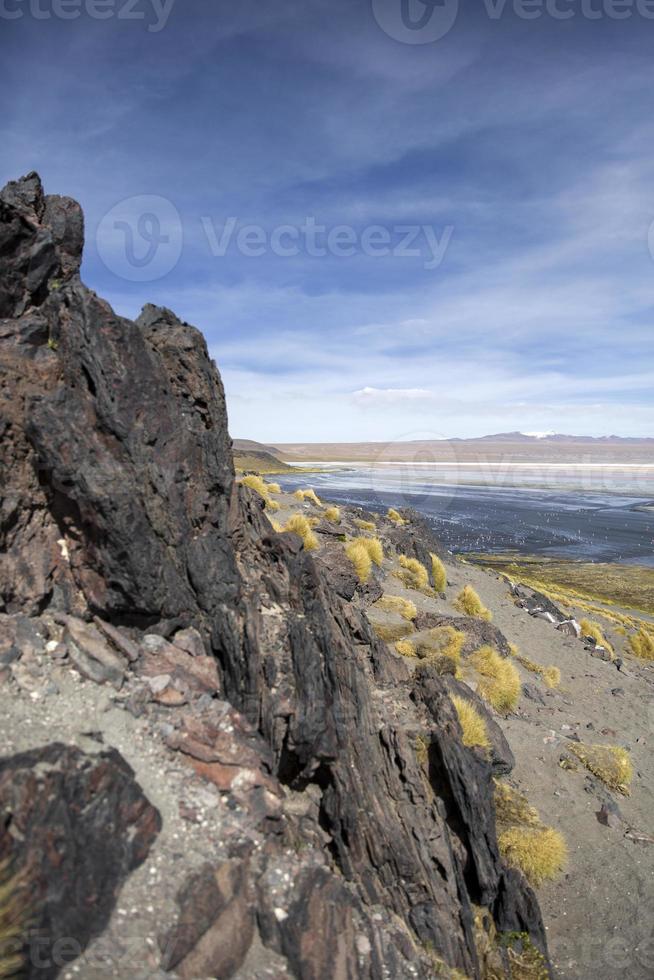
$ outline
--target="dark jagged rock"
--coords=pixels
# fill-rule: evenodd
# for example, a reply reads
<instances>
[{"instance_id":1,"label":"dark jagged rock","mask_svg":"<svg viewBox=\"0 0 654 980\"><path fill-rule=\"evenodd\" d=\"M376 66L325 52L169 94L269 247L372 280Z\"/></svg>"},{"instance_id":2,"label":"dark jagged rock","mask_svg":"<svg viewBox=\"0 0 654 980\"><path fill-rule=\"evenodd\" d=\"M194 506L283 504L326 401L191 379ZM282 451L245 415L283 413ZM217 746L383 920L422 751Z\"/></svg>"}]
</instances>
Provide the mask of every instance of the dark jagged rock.
<instances>
[{"instance_id":1,"label":"dark jagged rock","mask_svg":"<svg viewBox=\"0 0 654 980\"><path fill-rule=\"evenodd\" d=\"M465 634L466 638L462 652L466 656L476 651L481 645L489 645L493 647L504 656L508 656L510 652L509 642L500 630L492 624L483 620L465 616L456 617L431 613L420 612L414 621L416 629L420 631L441 627L450 626Z\"/></svg>"},{"instance_id":2,"label":"dark jagged rock","mask_svg":"<svg viewBox=\"0 0 654 980\"><path fill-rule=\"evenodd\" d=\"M76 748L53 743L43 748L0 760L0 859L8 859L28 876L29 894L30 939L26 953L26 977L47 980L56 976L62 964L76 958L92 938L100 934L108 922L118 890L130 871L144 861L160 827L160 815L147 801L136 782L132 771L115 749L92 757Z\"/></svg>"},{"instance_id":3,"label":"dark jagged rock","mask_svg":"<svg viewBox=\"0 0 654 980\"><path fill-rule=\"evenodd\" d=\"M503 874L495 837L491 766L461 746L457 720L443 680L433 672L422 676L411 697L411 673L375 636L364 614L338 595L294 534L274 535L258 497L235 484L222 385L199 332L163 309L147 306L135 324L118 316L80 282L81 212L69 199L45 197L37 177L31 176L6 188L0 199L0 259L3 274L0 310L0 412L3 494L0 516L0 611L73 615L105 624L104 636L133 627L156 635L140 643L137 670L144 670L156 636L173 643L180 630L196 629L218 668L216 686L268 748L259 772L311 800L318 817L303 838L310 850L318 839L329 843L319 871L292 872L286 856L285 915L271 912L264 870L242 866L245 883L213 894L212 924L193 948L183 901L180 916L181 962L210 964L226 922L245 922L241 894L251 896L262 941L286 959L291 976L319 978L338 961L340 975L380 980L387 975L429 976L432 952L471 977L480 975L472 923L471 903L511 910L514 917L539 928L529 895ZM427 563L431 548L399 527L395 546ZM223 767L224 761L201 761L209 736L193 733L194 764ZM429 743L427 772L420 759L414 736L424 726ZM472 620L471 632L501 642L490 626ZM240 911L234 920L220 918L234 900ZM244 951L239 949L225 969L227 977ZM272 844L268 861L282 858Z\"/></svg>"}]
</instances>

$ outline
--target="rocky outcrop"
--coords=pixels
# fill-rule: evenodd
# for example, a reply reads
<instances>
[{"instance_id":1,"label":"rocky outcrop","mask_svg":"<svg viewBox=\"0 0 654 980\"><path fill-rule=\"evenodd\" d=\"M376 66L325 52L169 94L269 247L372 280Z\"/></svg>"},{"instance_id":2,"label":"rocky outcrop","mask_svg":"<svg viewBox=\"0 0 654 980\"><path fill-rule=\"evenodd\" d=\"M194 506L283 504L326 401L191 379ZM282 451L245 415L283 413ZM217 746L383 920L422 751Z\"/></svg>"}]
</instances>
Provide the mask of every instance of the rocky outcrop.
<instances>
[{"instance_id":1,"label":"rocky outcrop","mask_svg":"<svg viewBox=\"0 0 654 980\"><path fill-rule=\"evenodd\" d=\"M443 679L427 669L414 681L406 665L378 641L363 613L336 594L295 535L273 533L259 499L235 485L222 386L200 334L169 311L148 306L134 324L118 316L80 282L82 213L69 199L45 197L35 174L6 187L0 198L0 253L4 275L0 304L0 361L3 501L0 513L0 609L8 614L54 614L69 625L66 641L89 676L103 668L107 682L119 687L118 666L145 678L153 695L169 691L171 709L209 693L206 686L213 664L215 690L258 738L245 767L258 774L263 792L294 795L310 802L304 820L295 824L296 846L321 854L321 862L286 860L282 886L266 885L285 852L272 842L268 864L241 853L228 867L205 869L194 893L204 897L197 916L190 907L193 886L179 894L180 916L164 967L179 967L183 977L208 968L229 977L239 966L253 937L284 960L289 975L303 978L428 976L435 958L472 976L481 976L473 925L473 904L527 925L535 944L545 947L533 892L501 868L495 836L490 765L464 748ZM234 788L218 723L206 719L184 726L170 750L183 752L225 793ZM229 958L224 939L236 929L242 943ZM396 547L427 559L419 547L402 536ZM192 651L175 643L181 631L194 638ZM70 616L86 625L70 629Z\"/></svg>"}]
</instances>

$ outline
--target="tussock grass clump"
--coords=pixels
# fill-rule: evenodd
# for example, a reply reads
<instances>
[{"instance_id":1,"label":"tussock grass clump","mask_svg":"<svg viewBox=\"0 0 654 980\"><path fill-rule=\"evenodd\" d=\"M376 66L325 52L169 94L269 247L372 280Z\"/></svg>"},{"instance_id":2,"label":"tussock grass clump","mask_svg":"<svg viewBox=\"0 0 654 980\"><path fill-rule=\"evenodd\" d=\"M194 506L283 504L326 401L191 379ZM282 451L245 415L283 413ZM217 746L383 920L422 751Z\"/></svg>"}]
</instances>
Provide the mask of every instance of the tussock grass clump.
<instances>
[{"instance_id":1,"label":"tussock grass clump","mask_svg":"<svg viewBox=\"0 0 654 980\"><path fill-rule=\"evenodd\" d=\"M294 492L293 496L300 501L304 501L308 500L321 508L322 504L312 487L305 489L299 489Z\"/></svg>"},{"instance_id":2,"label":"tussock grass clump","mask_svg":"<svg viewBox=\"0 0 654 980\"><path fill-rule=\"evenodd\" d=\"M593 638L598 645L603 647L612 653L613 653L613 647L606 639L599 625L587 619L582 619L580 623L582 634L582 636L589 636Z\"/></svg>"},{"instance_id":3,"label":"tussock grass clump","mask_svg":"<svg viewBox=\"0 0 654 980\"><path fill-rule=\"evenodd\" d=\"M624 795L629 795L629 785L633 777L633 767L627 751L620 747L614 747L594 744L588 745L581 743L572 743L567 747L583 764L586 768L610 788L620 792Z\"/></svg>"},{"instance_id":4,"label":"tussock grass clump","mask_svg":"<svg viewBox=\"0 0 654 980\"><path fill-rule=\"evenodd\" d=\"M466 638L465 634L448 625L435 628L429 631L427 640L422 644L422 648L428 651L432 656L448 658L457 664L460 662L461 654Z\"/></svg>"},{"instance_id":5,"label":"tussock grass clump","mask_svg":"<svg viewBox=\"0 0 654 980\"><path fill-rule=\"evenodd\" d=\"M458 611L468 616L481 619L488 621L492 621L492 614L483 604L479 596L472 586L466 585L461 591L456 598L454 604Z\"/></svg>"},{"instance_id":6,"label":"tussock grass clump","mask_svg":"<svg viewBox=\"0 0 654 980\"><path fill-rule=\"evenodd\" d=\"M375 604L375 606L386 611L399 613L406 620L410 621L416 618L417 614L417 609L414 603L402 597L390 595L383 595Z\"/></svg>"},{"instance_id":7,"label":"tussock grass clump","mask_svg":"<svg viewBox=\"0 0 654 980\"><path fill-rule=\"evenodd\" d=\"M477 691L483 699L487 701L499 712L505 714L515 710L519 701L521 692L521 683L519 674L514 664L491 647L487 645L477 650L469 659L470 664L481 676L478 684Z\"/></svg>"},{"instance_id":8,"label":"tussock grass clump","mask_svg":"<svg viewBox=\"0 0 654 980\"><path fill-rule=\"evenodd\" d=\"M407 640L400 640L395 643L395 650L403 656L409 658L416 658L416 651L412 643Z\"/></svg>"},{"instance_id":9,"label":"tussock grass clump","mask_svg":"<svg viewBox=\"0 0 654 980\"><path fill-rule=\"evenodd\" d=\"M432 553L431 555L432 567L432 575L436 592L443 593L447 586L447 574L444 564L438 556Z\"/></svg>"},{"instance_id":10,"label":"tussock grass clump","mask_svg":"<svg viewBox=\"0 0 654 980\"><path fill-rule=\"evenodd\" d=\"M511 654L525 669L540 676L545 684L550 689L556 689L560 685L561 679L561 673L558 667L552 666L544 666L539 664L520 654L517 647L513 644L509 644L510 648Z\"/></svg>"},{"instance_id":11,"label":"tussock grass clump","mask_svg":"<svg viewBox=\"0 0 654 980\"><path fill-rule=\"evenodd\" d=\"M551 827L539 826L541 827L512 827L502 832L498 838L500 852L506 863L521 870L532 885L538 886L546 880L555 879L564 868L567 862L568 854L566 843L562 835Z\"/></svg>"},{"instance_id":12,"label":"tussock grass clump","mask_svg":"<svg viewBox=\"0 0 654 980\"><path fill-rule=\"evenodd\" d=\"M563 870L567 861L567 847L563 836L557 831L543 824L536 809L531 806L524 795L507 784L496 781L494 794L499 848L503 858L508 864L521 870L532 884L537 886L546 880L554 878Z\"/></svg>"},{"instance_id":13,"label":"tussock grass clump","mask_svg":"<svg viewBox=\"0 0 654 980\"><path fill-rule=\"evenodd\" d=\"M400 514L397 510L393 508L389 508L386 517L391 521L399 526L404 525L408 523Z\"/></svg>"},{"instance_id":14,"label":"tussock grass clump","mask_svg":"<svg viewBox=\"0 0 654 980\"><path fill-rule=\"evenodd\" d=\"M514 826L535 827L541 824L537 810L529 804L526 796L504 782L495 781L494 796L497 825L505 827Z\"/></svg>"},{"instance_id":15,"label":"tussock grass clump","mask_svg":"<svg viewBox=\"0 0 654 980\"><path fill-rule=\"evenodd\" d=\"M542 671L542 677L545 684L549 689L555 689L559 687L561 680L561 670L555 666L544 667Z\"/></svg>"},{"instance_id":16,"label":"tussock grass clump","mask_svg":"<svg viewBox=\"0 0 654 980\"><path fill-rule=\"evenodd\" d=\"M26 901L26 884L24 876L12 873L8 862L3 860L0 864L0 978L17 978L23 975L24 958L22 954L22 947L29 925L29 918Z\"/></svg>"},{"instance_id":17,"label":"tussock grass clump","mask_svg":"<svg viewBox=\"0 0 654 980\"><path fill-rule=\"evenodd\" d=\"M361 547L367 552L372 562L378 566L383 565L384 556L383 547L381 541L377 538L358 537L353 539L352 543Z\"/></svg>"},{"instance_id":18,"label":"tussock grass clump","mask_svg":"<svg viewBox=\"0 0 654 980\"><path fill-rule=\"evenodd\" d=\"M265 503L266 508L271 511L279 510L280 506L278 502L271 499L270 493L280 493L280 488L278 484L267 484L259 475L251 474L242 478L240 481L243 485L248 487L261 496Z\"/></svg>"},{"instance_id":19,"label":"tussock grass clump","mask_svg":"<svg viewBox=\"0 0 654 980\"><path fill-rule=\"evenodd\" d=\"M405 621L400 623L373 623L373 629L378 638L388 643L396 643L402 640L407 636L414 632L414 626L409 622Z\"/></svg>"},{"instance_id":20,"label":"tussock grass clump","mask_svg":"<svg viewBox=\"0 0 654 980\"><path fill-rule=\"evenodd\" d=\"M373 522L362 519L355 519L353 523L357 527L362 530L370 532L374 532L376 530L376 526Z\"/></svg>"},{"instance_id":21,"label":"tussock grass clump","mask_svg":"<svg viewBox=\"0 0 654 980\"><path fill-rule=\"evenodd\" d=\"M318 539L311 528L309 521L302 514L296 514L291 517L284 526L282 530L286 532L291 532L295 533L301 537L305 550L309 551L317 549L319 545Z\"/></svg>"},{"instance_id":22,"label":"tussock grass clump","mask_svg":"<svg viewBox=\"0 0 654 980\"><path fill-rule=\"evenodd\" d=\"M484 748L490 748L490 743L486 724L482 716L470 701L463 697L452 695L451 699L457 713L460 726L462 730L463 744L468 747L478 746Z\"/></svg>"},{"instance_id":23,"label":"tussock grass clump","mask_svg":"<svg viewBox=\"0 0 654 980\"><path fill-rule=\"evenodd\" d=\"M654 660L654 634L642 628L639 632L629 637L629 647L631 652L640 659L651 661Z\"/></svg>"},{"instance_id":24,"label":"tussock grass clump","mask_svg":"<svg viewBox=\"0 0 654 980\"><path fill-rule=\"evenodd\" d=\"M340 523L341 518L340 513L340 508L336 506L330 506L325 510L324 514L324 518L331 523L341 524Z\"/></svg>"},{"instance_id":25,"label":"tussock grass clump","mask_svg":"<svg viewBox=\"0 0 654 980\"><path fill-rule=\"evenodd\" d=\"M372 560L368 550L357 539L346 543L345 550L346 555L353 565L359 581L364 584L368 581L372 570Z\"/></svg>"},{"instance_id":26,"label":"tussock grass clump","mask_svg":"<svg viewBox=\"0 0 654 980\"><path fill-rule=\"evenodd\" d=\"M426 568L415 558L410 558L405 555L399 555L399 561L402 571L396 574L406 587L418 590L424 590L429 588L429 576Z\"/></svg>"}]
</instances>

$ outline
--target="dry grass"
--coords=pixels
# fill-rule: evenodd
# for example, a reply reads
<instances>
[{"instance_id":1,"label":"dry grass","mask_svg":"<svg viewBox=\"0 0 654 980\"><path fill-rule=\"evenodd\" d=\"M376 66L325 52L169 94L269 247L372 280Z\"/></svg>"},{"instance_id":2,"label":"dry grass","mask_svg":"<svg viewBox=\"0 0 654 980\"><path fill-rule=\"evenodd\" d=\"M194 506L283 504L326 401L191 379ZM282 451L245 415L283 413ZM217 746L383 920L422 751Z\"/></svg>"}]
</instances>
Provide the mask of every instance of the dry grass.
<instances>
[{"instance_id":1,"label":"dry grass","mask_svg":"<svg viewBox=\"0 0 654 980\"><path fill-rule=\"evenodd\" d=\"M456 710L463 737L463 744L468 747L478 746L484 748L490 748L490 743L486 723L481 715L470 701L463 697L452 695L451 699Z\"/></svg>"},{"instance_id":2,"label":"dry grass","mask_svg":"<svg viewBox=\"0 0 654 980\"><path fill-rule=\"evenodd\" d=\"M590 636L596 641L597 645L602 646L613 654L613 647L606 639L599 625L587 619L582 619L580 623L582 634L582 636Z\"/></svg>"},{"instance_id":3,"label":"dry grass","mask_svg":"<svg viewBox=\"0 0 654 980\"><path fill-rule=\"evenodd\" d=\"M644 629L640 629L639 632L630 636L628 641L630 650L637 658L649 661L654 661L654 634Z\"/></svg>"},{"instance_id":4,"label":"dry grass","mask_svg":"<svg viewBox=\"0 0 654 980\"><path fill-rule=\"evenodd\" d=\"M309 551L317 549L319 545L318 539L314 533L307 518L300 514L296 514L291 517L284 526L282 530L286 532L292 532L300 536L303 542L305 550Z\"/></svg>"},{"instance_id":5,"label":"dry grass","mask_svg":"<svg viewBox=\"0 0 654 980\"><path fill-rule=\"evenodd\" d=\"M488 621L492 621L492 614L483 604L479 596L472 586L466 585L461 591L456 598L454 604L458 611L468 616L481 619Z\"/></svg>"},{"instance_id":6,"label":"dry grass","mask_svg":"<svg viewBox=\"0 0 654 980\"><path fill-rule=\"evenodd\" d=\"M390 595L383 595L375 604L375 606L385 611L394 612L398 613L405 619L410 621L416 618L417 614L417 609L414 603L402 597Z\"/></svg>"},{"instance_id":7,"label":"dry grass","mask_svg":"<svg viewBox=\"0 0 654 980\"><path fill-rule=\"evenodd\" d=\"M373 629L378 638L388 643L396 643L412 633L415 629L411 623L405 621L400 623L373 623Z\"/></svg>"},{"instance_id":8,"label":"dry grass","mask_svg":"<svg viewBox=\"0 0 654 980\"><path fill-rule=\"evenodd\" d=\"M261 496L264 501L267 510L272 511L276 511L280 509L279 503L271 498L270 494L281 492L279 485L275 483L267 484L259 475L250 474L242 478L240 481L243 485L248 487Z\"/></svg>"},{"instance_id":9,"label":"dry grass","mask_svg":"<svg viewBox=\"0 0 654 980\"><path fill-rule=\"evenodd\" d=\"M422 591L429 589L429 576L426 568L416 558L410 558L405 555L399 555L399 561L402 571L396 574L406 587Z\"/></svg>"},{"instance_id":10,"label":"dry grass","mask_svg":"<svg viewBox=\"0 0 654 980\"><path fill-rule=\"evenodd\" d=\"M515 710L519 702L521 691L521 683L519 674L514 664L509 660L503 657L490 646L483 646L468 659L470 664L480 676L477 692L499 712L505 714Z\"/></svg>"},{"instance_id":11,"label":"dry grass","mask_svg":"<svg viewBox=\"0 0 654 980\"><path fill-rule=\"evenodd\" d=\"M299 489L294 492L293 496L300 501L304 501L308 500L320 508L322 504L312 487L306 489Z\"/></svg>"},{"instance_id":12,"label":"dry grass","mask_svg":"<svg viewBox=\"0 0 654 980\"><path fill-rule=\"evenodd\" d=\"M395 650L401 655L408 658L416 658L416 651L412 643L407 640L400 640L395 643Z\"/></svg>"},{"instance_id":13,"label":"dry grass","mask_svg":"<svg viewBox=\"0 0 654 980\"><path fill-rule=\"evenodd\" d=\"M351 541L346 544L345 549L346 555L353 565L358 578L360 582L365 584L369 579L372 569L372 560L367 549L361 545L359 541Z\"/></svg>"},{"instance_id":14,"label":"dry grass","mask_svg":"<svg viewBox=\"0 0 654 980\"><path fill-rule=\"evenodd\" d=\"M391 521L399 526L404 525L408 522L402 517L398 511L390 507L386 516Z\"/></svg>"},{"instance_id":15,"label":"dry grass","mask_svg":"<svg viewBox=\"0 0 654 980\"><path fill-rule=\"evenodd\" d=\"M495 785L494 796L496 812L496 819L498 826L505 827L515 826L534 827L541 825L537 810L531 806L524 795L504 782L496 781Z\"/></svg>"},{"instance_id":16,"label":"dry grass","mask_svg":"<svg viewBox=\"0 0 654 980\"><path fill-rule=\"evenodd\" d=\"M10 866L6 860L0 863L0 979L7 980L23 976L24 958L21 951L29 925L29 919L26 901L26 884L23 876L11 873Z\"/></svg>"},{"instance_id":17,"label":"dry grass","mask_svg":"<svg viewBox=\"0 0 654 980\"><path fill-rule=\"evenodd\" d=\"M340 524L341 518L340 512L340 508L336 506L330 506L325 510L324 515L325 520L331 523Z\"/></svg>"},{"instance_id":18,"label":"dry grass","mask_svg":"<svg viewBox=\"0 0 654 980\"><path fill-rule=\"evenodd\" d=\"M572 743L567 747L583 764L592 773L610 788L620 792L625 795L629 795L629 785L633 777L633 768L628 752L624 748L599 745L586 745L582 743Z\"/></svg>"},{"instance_id":19,"label":"dry grass","mask_svg":"<svg viewBox=\"0 0 654 980\"><path fill-rule=\"evenodd\" d=\"M370 532L374 532L376 530L376 526L373 522L360 519L355 519L353 523L357 527L362 530Z\"/></svg>"},{"instance_id":20,"label":"dry grass","mask_svg":"<svg viewBox=\"0 0 654 980\"><path fill-rule=\"evenodd\" d=\"M431 555L432 567L432 575L436 592L443 593L447 586L447 574L444 564L438 556L432 553Z\"/></svg>"},{"instance_id":21,"label":"dry grass","mask_svg":"<svg viewBox=\"0 0 654 980\"><path fill-rule=\"evenodd\" d=\"M545 880L554 878L564 869L567 859L567 848L563 836L557 831L543 824L536 809L531 806L525 796L505 783L495 782L495 805L499 847L503 858L508 864L520 869L532 884L537 886Z\"/></svg>"},{"instance_id":22,"label":"dry grass","mask_svg":"<svg viewBox=\"0 0 654 980\"><path fill-rule=\"evenodd\" d=\"M378 566L383 565L384 556L383 547L381 541L377 538L358 537L353 539L352 543L361 547L367 552L372 562Z\"/></svg>"},{"instance_id":23,"label":"dry grass","mask_svg":"<svg viewBox=\"0 0 654 980\"><path fill-rule=\"evenodd\" d=\"M451 660L458 665L466 638L465 634L450 626L442 626L429 630L428 639L421 643L421 651L425 651L421 654L428 659L444 657Z\"/></svg>"},{"instance_id":24,"label":"dry grass","mask_svg":"<svg viewBox=\"0 0 654 980\"><path fill-rule=\"evenodd\" d=\"M552 666L544 666L539 664L520 654L517 648L514 644L510 644L511 653L520 664L527 670L540 676L545 684L550 689L556 689L560 685L561 679L561 673L558 667Z\"/></svg>"},{"instance_id":25,"label":"dry grass","mask_svg":"<svg viewBox=\"0 0 654 980\"><path fill-rule=\"evenodd\" d=\"M568 852L564 838L559 832L550 827L512 827L501 833L498 838L500 852L506 863L521 870L531 884L537 886L548 880L556 878L564 869L567 862Z\"/></svg>"}]
</instances>

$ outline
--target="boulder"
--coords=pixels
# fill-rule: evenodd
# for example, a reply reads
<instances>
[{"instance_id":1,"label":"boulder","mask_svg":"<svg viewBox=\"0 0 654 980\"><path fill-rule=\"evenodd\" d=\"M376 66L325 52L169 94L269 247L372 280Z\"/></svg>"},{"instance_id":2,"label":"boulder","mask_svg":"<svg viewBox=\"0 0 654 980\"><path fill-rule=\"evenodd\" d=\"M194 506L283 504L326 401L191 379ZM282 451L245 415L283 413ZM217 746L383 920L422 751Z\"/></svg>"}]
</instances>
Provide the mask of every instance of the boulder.
<instances>
[{"instance_id":1,"label":"boulder","mask_svg":"<svg viewBox=\"0 0 654 980\"><path fill-rule=\"evenodd\" d=\"M76 958L107 925L121 886L129 873L146 859L161 827L160 816L144 796L129 766L115 749L90 757L75 747L56 743L0 760L0 859L9 859L17 870L25 872L28 885L31 946L27 950L25 977L46 980L56 977L62 967Z\"/></svg>"},{"instance_id":2,"label":"boulder","mask_svg":"<svg viewBox=\"0 0 654 980\"><path fill-rule=\"evenodd\" d=\"M581 636L581 625L574 619L568 619L558 624L557 629L558 630L566 635L579 639Z\"/></svg>"}]
</instances>

